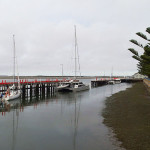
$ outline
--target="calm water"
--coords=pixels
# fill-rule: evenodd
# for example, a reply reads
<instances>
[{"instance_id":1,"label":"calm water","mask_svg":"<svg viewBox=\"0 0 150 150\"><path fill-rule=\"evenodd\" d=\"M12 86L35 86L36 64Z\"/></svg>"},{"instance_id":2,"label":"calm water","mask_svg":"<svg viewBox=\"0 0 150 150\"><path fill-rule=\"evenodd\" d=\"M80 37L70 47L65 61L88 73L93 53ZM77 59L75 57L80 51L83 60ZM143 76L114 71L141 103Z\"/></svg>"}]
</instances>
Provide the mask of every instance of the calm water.
<instances>
[{"instance_id":1,"label":"calm water","mask_svg":"<svg viewBox=\"0 0 150 150\"><path fill-rule=\"evenodd\" d=\"M109 130L103 123L103 118L101 114L104 107L104 102L106 98L112 94L125 89L132 86L129 84L121 83L123 84L109 85L105 86L91 89L92 90L82 92L74 93L57 93L54 97L47 99L39 101L34 100L32 104L15 109L11 109L10 112L6 112L5 115L0 114L0 149L5 150L69 150L113 150L117 148L112 144L112 140L109 136Z\"/></svg>"}]
</instances>

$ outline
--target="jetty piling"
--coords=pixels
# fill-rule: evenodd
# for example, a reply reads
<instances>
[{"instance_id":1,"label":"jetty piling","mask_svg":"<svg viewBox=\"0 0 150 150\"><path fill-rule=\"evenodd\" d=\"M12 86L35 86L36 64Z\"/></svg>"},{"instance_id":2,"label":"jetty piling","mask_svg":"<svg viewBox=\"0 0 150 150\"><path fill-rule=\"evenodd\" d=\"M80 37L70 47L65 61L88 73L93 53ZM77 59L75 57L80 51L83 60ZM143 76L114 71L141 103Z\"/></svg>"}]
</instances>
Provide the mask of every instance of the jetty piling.
<instances>
[{"instance_id":1,"label":"jetty piling","mask_svg":"<svg viewBox=\"0 0 150 150\"><path fill-rule=\"evenodd\" d=\"M20 80L20 85L22 92L21 96L22 98L23 99L28 98L32 99L32 97L39 97L43 98L54 95L55 91L55 87L59 85L57 84L62 81L60 80L56 79L58 80L52 81L54 80L50 81L52 80L40 81L36 80L28 82L30 81L26 80ZM19 83L15 82L16 83L11 82L7 82L2 80L2 82L0 82L0 94L5 94L6 91L8 87L14 84L16 85Z\"/></svg>"}]
</instances>

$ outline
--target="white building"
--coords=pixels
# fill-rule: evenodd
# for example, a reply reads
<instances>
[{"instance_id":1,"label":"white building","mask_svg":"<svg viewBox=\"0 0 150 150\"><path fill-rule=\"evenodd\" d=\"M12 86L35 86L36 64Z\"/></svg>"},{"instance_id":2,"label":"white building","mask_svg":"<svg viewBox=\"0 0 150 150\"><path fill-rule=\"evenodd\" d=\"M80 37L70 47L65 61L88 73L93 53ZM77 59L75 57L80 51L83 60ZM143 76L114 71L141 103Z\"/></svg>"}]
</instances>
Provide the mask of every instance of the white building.
<instances>
[{"instance_id":1,"label":"white building","mask_svg":"<svg viewBox=\"0 0 150 150\"><path fill-rule=\"evenodd\" d=\"M148 78L147 77L146 75L142 75L138 73L136 73L131 77L138 79Z\"/></svg>"}]
</instances>

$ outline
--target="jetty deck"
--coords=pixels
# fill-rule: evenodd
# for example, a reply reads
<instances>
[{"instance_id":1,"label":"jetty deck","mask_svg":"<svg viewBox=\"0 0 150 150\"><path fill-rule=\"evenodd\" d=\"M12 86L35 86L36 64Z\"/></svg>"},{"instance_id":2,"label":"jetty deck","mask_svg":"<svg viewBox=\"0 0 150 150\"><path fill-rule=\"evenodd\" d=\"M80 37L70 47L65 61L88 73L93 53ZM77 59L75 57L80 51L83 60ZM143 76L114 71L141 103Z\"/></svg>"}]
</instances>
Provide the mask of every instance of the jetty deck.
<instances>
[{"instance_id":1,"label":"jetty deck","mask_svg":"<svg viewBox=\"0 0 150 150\"><path fill-rule=\"evenodd\" d=\"M49 95L54 93L55 91L55 87L58 86L59 83L65 81L63 80L57 80L59 79L53 80L48 79L44 80L38 80L36 79L31 81L25 80L20 80L20 85L22 92L22 98L30 97L32 98L34 96L42 95L44 97L45 95ZM0 92L1 94L3 93L4 95L8 87L14 84L16 85L19 83L17 82L7 82L6 80L2 80L2 82L0 82Z\"/></svg>"},{"instance_id":2,"label":"jetty deck","mask_svg":"<svg viewBox=\"0 0 150 150\"><path fill-rule=\"evenodd\" d=\"M108 79L102 78L104 79L95 80L91 81L91 85L92 87L96 87L100 86L107 85L109 81L111 80L109 79ZM143 79L127 78L123 78L119 80L121 80L121 83L132 83L139 82L143 82ZM113 79L110 81L114 81L114 79Z\"/></svg>"}]
</instances>

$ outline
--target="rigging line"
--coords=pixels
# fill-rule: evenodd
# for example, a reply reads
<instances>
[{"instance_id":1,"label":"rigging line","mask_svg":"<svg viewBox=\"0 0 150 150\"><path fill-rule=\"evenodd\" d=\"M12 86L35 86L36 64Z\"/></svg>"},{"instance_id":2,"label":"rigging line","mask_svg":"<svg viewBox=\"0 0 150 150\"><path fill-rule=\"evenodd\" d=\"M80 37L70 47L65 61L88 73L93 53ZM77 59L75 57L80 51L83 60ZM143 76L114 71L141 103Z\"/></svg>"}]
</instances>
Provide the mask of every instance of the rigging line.
<instances>
[{"instance_id":1,"label":"rigging line","mask_svg":"<svg viewBox=\"0 0 150 150\"><path fill-rule=\"evenodd\" d=\"M16 69L14 69L14 82L15 82L15 71L17 71L17 78L19 89L20 87L19 74L18 67L18 63L17 59L16 50L15 37L14 40L14 60L15 58L14 64L14 68L15 68L16 65ZM14 35L13 36L14 38Z\"/></svg>"},{"instance_id":2,"label":"rigging line","mask_svg":"<svg viewBox=\"0 0 150 150\"><path fill-rule=\"evenodd\" d=\"M13 40L14 52L14 77L13 78L15 84L15 35L13 35Z\"/></svg>"},{"instance_id":3,"label":"rigging line","mask_svg":"<svg viewBox=\"0 0 150 150\"><path fill-rule=\"evenodd\" d=\"M79 58L79 54L78 45L76 33L76 25L75 28L75 62L77 58L78 61L78 65L79 69L78 67L79 71L81 77L80 65ZM77 57L76 56L77 54ZM77 69L77 66L76 67ZM77 73L77 70L76 71Z\"/></svg>"},{"instance_id":4,"label":"rigging line","mask_svg":"<svg viewBox=\"0 0 150 150\"><path fill-rule=\"evenodd\" d=\"M81 77L80 63L79 56L78 44L77 45L77 55L79 68L79 73Z\"/></svg>"},{"instance_id":5,"label":"rigging line","mask_svg":"<svg viewBox=\"0 0 150 150\"><path fill-rule=\"evenodd\" d=\"M18 85L20 89L20 82L19 79L20 81L19 77L18 64L17 59L17 55L16 58L16 65L17 75Z\"/></svg>"},{"instance_id":6,"label":"rigging line","mask_svg":"<svg viewBox=\"0 0 150 150\"><path fill-rule=\"evenodd\" d=\"M76 26L74 24L75 34L75 80L76 78L76 73L77 69L76 60L77 59L76 56L77 44L76 29Z\"/></svg>"}]
</instances>

